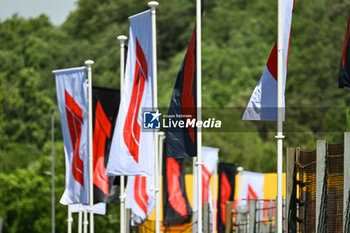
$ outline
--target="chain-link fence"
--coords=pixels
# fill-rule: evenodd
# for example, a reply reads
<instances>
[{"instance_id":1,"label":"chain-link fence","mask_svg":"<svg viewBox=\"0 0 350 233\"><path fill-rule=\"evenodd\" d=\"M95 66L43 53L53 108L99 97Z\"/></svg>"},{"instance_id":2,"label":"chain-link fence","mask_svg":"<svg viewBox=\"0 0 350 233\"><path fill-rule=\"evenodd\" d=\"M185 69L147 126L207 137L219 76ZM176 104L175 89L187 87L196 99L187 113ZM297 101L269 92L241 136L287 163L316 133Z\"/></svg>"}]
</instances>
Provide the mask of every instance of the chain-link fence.
<instances>
[{"instance_id":1,"label":"chain-link fence","mask_svg":"<svg viewBox=\"0 0 350 233\"><path fill-rule=\"evenodd\" d=\"M232 215L231 232L238 233L276 233L276 200L266 199L259 199L257 200L241 200L241 204L236 206L232 211ZM285 213L286 206L285 203L285 198L283 201L283 213ZM285 230L285 216L283 216L283 227Z\"/></svg>"},{"instance_id":2,"label":"chain-link fence","mask_svg":"<svg viewBox=\"0 0 350 233\"><path fill-rule=\"evenodd\" d=\"M342 232L343 228L343 178L344 150L344 146L343 142L338 144L328 144L328 151L326 159L327 163L327 233L335 233Z\"/></svg>"},{"instance_id":3,"label":"chain-link fence","mask_svg":"<svg viewBox=\"0 0 350 233\"><path fill-rule=\"evenodd\" d=\"M344 180L344 143L334 144L329 144L325 141L320 140L317 144L317 150L309 152L303 151L298 148L295 154L295 168L293 176L293 191L297 190L296 195L291 193L290 201L296 202L290 204L288 212L290 214L289 219L289 223L291 228L295 229L295 222L298 226L298 232L302 233L323 232L343 232L343 223L345 228L345 232L349 232L346 218L343 218ZM350 216L350 213L344 213L346 214Z\"/></svg>"},{"instance_id":4,"label":"chain-link fence","mask_svg":"<svg viewBox=\"0 0 350 233\"><path fill-rule=\"evenodd\" d=\"M316 218L316 151L308 152L304 151L300 151L300 159L296 162L298 170L299 177L296 183L298 185L299 191L297 202L298 206L299 213L297 218L299 223L299 232L311 233L315 232Z\"/></svg>"},{"instance_id":5,"label":"chain-link fence","mask_svg":"<svg viewBox=\"0 0 350 233\"><path fill-rule=\"evenodd\" d=\"M161 222L161 232L167 233L165 232L178 233L192 233L192 226L196 223L191 223L193 222L185 224L178 226L165 227ZM155 231L155 221L149 220L144 221L141 225L133 227L132 229L132 233L154 233Z\"/></svg>"}]
</instances>

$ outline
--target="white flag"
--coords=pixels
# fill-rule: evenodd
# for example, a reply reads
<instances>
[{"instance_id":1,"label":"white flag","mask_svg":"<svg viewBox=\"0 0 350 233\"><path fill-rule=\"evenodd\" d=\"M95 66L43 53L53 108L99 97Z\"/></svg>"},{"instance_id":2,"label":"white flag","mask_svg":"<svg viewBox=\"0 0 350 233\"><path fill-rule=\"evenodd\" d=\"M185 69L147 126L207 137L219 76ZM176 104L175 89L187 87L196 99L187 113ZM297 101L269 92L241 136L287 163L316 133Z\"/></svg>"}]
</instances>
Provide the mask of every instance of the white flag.
<instances>
[{"instance_id":1,"label":"white flag","mask_svg":"<svg viewBox=\"0 0 350 233\"><path fill-rule=\"evenodd\" d=\"M101 215L105 215L106 213L106 203L102 202L101 203L97 203L93 205L93 213L96 214ZM69 205L69 207L72 213L78 213L80 210L80 204L72 204L74 205ZM89 212L89 205L82 205L82 212Z\"/></svg>"},{"instance_id":2,"label":"white flag","mask_svg":"<svg viewBox=\"0 0 350 233\"><path fill-rule=\"evenodd\" d=\"M154 154L154 147L153 132L146 132L142 130L143 122L143 108L153 108L152 99L152 47L151 24L151 12L149 10L130 17L129 18L130 22L129 43L124 85L115 130L113 137L107 168L107 176L124 175L150 175L153 168Z\"/></svg>"},{"instance_id":3,"label":"white flag","mask_svg":"<svg viewBox=\"0 0 350 233\"><path fill-rule=\"evenodd\" d=\"M63 135L66 166L66 185L64 193L60 201L61 204L67 205L79 203L88 204L89 202L89 174L88 151L88 104L85 67L76 68L54 71L56 78L57 101L60 115Z\"/></svg>"},{"instance_id":4,"label":"white flag","mask_svg":"<svg viewBox=\"0 0 350 233\"><path fill-rule=\"evenodd\" d=\"M264 188L265 173L260 173L244 171L242 174L242 178L241 195L240 199L241 199L240 205L244 206L247 205L247 199L252 199L256 200L264 198L263 194Z\"/></svg>"},{"instance_id":5,"label":"white flag","mask_svg":"<svg viewBox=\"0 0 350 233\"><path fill-rule=\"evenodd\" d=\"M254 120L277 121L277 41L273 48L269 58L263 74L259 82L255 88L244 113L242 119L245 120ZM285 99L284 97L287 73L287 65L289 49L290 33L291 31L292 15L294 4L294 0L284 0L283 3L283 72L283 109L285 105ZM284 113L283 118L284 120Z\"/></svg>"},{"instance_id":6,"label":"white flag","mask_svg":"<svg viewBox=\"0 0 350 233\"><path fill-rule=\"evenodd\" d=\"M214 148L202 146L202 163L203 161L202 170L202 203L208 202L209 204L211 216L210 219L210 224L212 224L214 219L213 204L211 189L210 182L211 177L214 172L218 162L219 154L219 150L218 148ZM197 190L197 174L198 170L196 166L194 177L194 200L193 205L194 217L195 221L193 222L197 222L198 217L197 213L198 209ZM196 232L197 227L193 227L193 232ZM213 200L216 201L218 200Z\"/></svg>"},{"instance_id":7,"label":"white flag","mask_svg":"<svg viewBox=\"0 0 350 233\"><path fill-rule=\"evenodd\" d=\"M155 179L153 175L151 176L129 176L127 183L127 195L126 208L130 208L132 211L132 225L136 225L140 224L147 219L152 212L155 206L155 192L151 189L155 187L154 182Z\"/></svg>"},{"instance_id":8,"label":"white flag","mask_svg":"<svg viewBox=\"0 0 350 233\"><path fill-rule=\"evenodd\" d=\"M202 202L209 202L211 206L211 197L210 180L211 176L213 173L217 165L219 149L218 148L214 148L202 146L202 163L203 161L202 170ZM196 166L194 177L194 183L196 188L194 190L194 199L193 210L196 211L198 206L197 203L197 168Z\"/></svg>"}]
</instances>

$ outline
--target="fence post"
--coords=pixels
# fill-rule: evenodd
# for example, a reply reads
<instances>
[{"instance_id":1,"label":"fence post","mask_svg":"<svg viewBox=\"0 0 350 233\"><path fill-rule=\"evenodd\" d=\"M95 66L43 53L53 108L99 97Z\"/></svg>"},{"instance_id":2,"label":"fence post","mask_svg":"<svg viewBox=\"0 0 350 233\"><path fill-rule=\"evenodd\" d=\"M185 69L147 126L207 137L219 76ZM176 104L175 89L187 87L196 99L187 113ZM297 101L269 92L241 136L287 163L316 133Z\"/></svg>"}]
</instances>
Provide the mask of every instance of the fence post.
<instances>
[{"instance_id":1,"label":"fence post","mask_svg":"<svg viewBox=\"0 0 350 233\"><path fill-rule=\"evenodd\" d=\"M316 227L316 232L318 232L320 221L321 214L322 200L322 196L324 188L324 181L326 174L325 175L327 148L327 141L325 140L318 140L317 142L316 157Z\"/></svg>"},{"instance_id":2,"label":"fence post","mask_svg":"<svg viewBox=\"0 0 350 233\"><path fill-rule=\"evenodd\" d=\"M286 231L287 229L288 222L287 215L287 201L284 197L282 200L282 203L283 213L285 213L285 215L282 215L282 231L284 232L288 232Z\"/></svg>"},{"instance_id":3,"label":"fence post","mask_svg":"<svg viewBox=\"0 0 350 233\"><path fill-rule=\"evenodd\" d=\"M278 226L277 221L277 213L278 199L276 195L275 204L275 214L276 212L275 219L275 232L279 231L277 229L277 224Z\"/></svg>"},{"instance_id":4,"label":"fence post","mask_svg":"<svg viewBox=\"0 0 350 233\"><path fill-rule=\"evenodd\" d=\"M206 233L210 233L210 209L209 204L210 203L207 202L203 203L203 232Z\"/></svg>"},{"instance_id":5,"label":"fence post","mask_svg":"<svg viewBox=\"0 0 350 233\"><path fill-rule=\"evenodd\" d=\"M298 162L300 161L300 152L301 150L299 146L298 148L297 146L296 151L295 161ZM296 186L296 197L298 197L299 196L298 189L297 187L299 186ZM299 223L300 222L296 221L296 229L299 229ZM299 175L298 170L296 170L297 174L296 176L296 180L299 180L298 173ZM299 211L296 211L297 212L297 216L295 216L299 218ZM298 210L299 207L297 205L297 210ZM299 197L299 199L300 198L302 197Z\"/></svg>"},{"instance_id":6,"label":"fence post","mask_svg":"<svg viewBox=\"0 0 350 233\"><path fill-rule=\"evenodd\" d=\"M231 233L232 225L232 214L233 202L229 201L231 202L226 202L226 217L225 221L226 219L225 229L225 233Z\"/></svg>"},{"instance_id":7,"label":"fence post","mask_svg":"<svg viewBox=\"0 0 350 233\"><path fill-rule=\"evenodd\" d=\"M255 231L256 214L256 207L257 201L255 200L249 200L249 231L250 233L254 233Z\"/></svg>"},{"instance_id":8,"label":"fence post","mask_svg":"<svg viewBox=\"0 0 350 233\"><path fill-rule=\"evenodd\" d=\"M255 223L254 227L254 231L252 232L257 232L259 233L264 231L263 226L261 224L261 220L262 220L264 204L261 203L264 203L264 199L262 202L258 200L256 200L256 209L255 213L256 212L254 221ZM258 221L258 222L256 221L257 219Z\"/></svg>"},{"instance_id":9,"label":"fence post","mask_svg":"<svg viewBox=\"0 0 350 233\"><path fill-rule=\"evenodd\" d=\"M287 225L286 223L286 232L288 232L289 225L288 227L289 213L290 205L293 188L293 179L295 163L295 154L296 150L297 149L288 147L286 153L286 199L287 201L286 206L287 204L285 213Z\"/></svg>"},{"instance_id":10,"label":"fence post","mask_svg":"<svg viewBox=\"0 0 350 233\"><path fill-rule=\"evenodd\" d=\"M269 232L274 232L272 231L273 227L273 220L274 216L273 215L273 210L274 212L273 208L275 208L273 204L274 204L273 200L271 198L270 202L269 217L269 222L270 220L269 224L270 222L269 228Z\"/></svg>"},{"instance_id":11,"label":"fence post","mask_svg":"<svg viewBox=\"0 0 350 233\"><path fill-rule=\"evenodd\" d=\"M350 230L350 219L347 218L347 214L348 216L350 212L349 205L349 201L350 183L350 179L347 178L350 176L350 132L345 132L344 135L344 173L343 175L344 179L343 200L343 232L346 232Z\"/></svg>"},{"instance_id":12,"label":"fence post","mask_svg":"<svg viewBox=\"0 0 350 233\"><path fill-rule=\"evenodd\" d=\"M131 210L132 209L128 208L126 210L126 216L125 220L126 224L125 227L126 233L130 233L131 231L131 226L130 228L131 224Z\"/></svg>"},{"instance_id":13,"label":"fence post","mask_svg":"<svg viewBox=\"0 0 350 233\"><path fill-rule=\"evenodd\" d=\"M241 221L241 206L236 206L235 211L234 209L235 217L235 232L237 233L241 233L240 227L242 219Z\"/></svg>"},{"instance_id":14,"label":"fence post","mask_svg":"<svg viewBox=\"0 0 350 233\"><path fill-rule=\"evenodd\" d=\"M2 233L3 225L3 219L4 218L0 217L0 233Z\"/></svg>"}]
</instances>

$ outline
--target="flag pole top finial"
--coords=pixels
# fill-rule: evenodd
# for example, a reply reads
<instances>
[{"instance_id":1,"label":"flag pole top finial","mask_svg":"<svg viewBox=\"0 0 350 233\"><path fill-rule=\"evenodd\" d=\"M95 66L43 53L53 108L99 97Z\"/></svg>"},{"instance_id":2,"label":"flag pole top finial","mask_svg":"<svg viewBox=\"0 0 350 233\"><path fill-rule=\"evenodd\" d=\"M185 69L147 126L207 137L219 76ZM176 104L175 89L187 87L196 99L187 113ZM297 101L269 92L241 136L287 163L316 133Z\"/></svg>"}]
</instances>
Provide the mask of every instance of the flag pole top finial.
<instances>
[{"instance_id":1,"label":"flag pole top finial","mask_svg":"<svg viewBox=\"0 0 350 233\"><path fill-rule=\"evenodd\" d=\"M165 133L162 131L160 131L158 132L159 138L164 139L166 138Z\"/></svg>"},{"instance_id":2,"label":"flag pole top finial","mask_svg":"<svg viewBox=\"0 0 350 233\"><path fill-rule=\"evenodd\" d=\"M162 131L160 131L159 130L158 135L163 136L166 134Z\"/></svg>"},{"instance_id":3,"label":"flag pole top finial","mask_svg":"<svg viewBox=\"0 0 350 233\"><path fill-rule=\"evenodd\" d=\"M152 8L154 8L158 6L160 4L156 1L150 1L149 3L148 1L148 6Z\"/></svg>"},{"instance_id":4,"label":"flag pole top finial","mask_svg":"<svg viewBox=\"0 0 350 233\"><path fill-rule=\"evenodd\" d=\"M124 35L120 35L116 38L121 42L122 42L126 41L128 37Z\"/></svg>"},{"instance_id":5,"label":"flag pole top finial","mask_svg":"<svg viewBox=\"0 0 350 233\"><path fill-rule=\"evenodd\" d=\"M85 63L85 65L90 66L94 64L94 61L92 60L86 60Z\"/></svg>"}]
</instances>

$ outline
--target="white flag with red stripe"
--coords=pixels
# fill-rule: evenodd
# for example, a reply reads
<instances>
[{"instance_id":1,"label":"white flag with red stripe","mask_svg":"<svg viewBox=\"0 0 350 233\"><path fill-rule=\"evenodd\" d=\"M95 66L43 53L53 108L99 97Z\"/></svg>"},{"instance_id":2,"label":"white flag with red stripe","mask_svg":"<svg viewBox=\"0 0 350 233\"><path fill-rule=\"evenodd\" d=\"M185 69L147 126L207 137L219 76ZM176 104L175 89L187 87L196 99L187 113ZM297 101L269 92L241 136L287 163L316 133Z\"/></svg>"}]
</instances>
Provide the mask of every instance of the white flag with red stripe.
<instances>
[{"instance_id":1,"label":"white flag with red stripe","mask_svg":"<svg viewBox=\"0 0 350 233\"><path fill-rule=\"evenodd\" d=\"M74 68L54 71L55 75L57 95L57 100L61 121L64 144L66 167L65 191L60 201L61 204L67 205L79 203L88 204L89 200L89 174L88 151L88 104L85 67Z\"/></svg>"},{"instance_id":2,"label":"white flag with red stripe","mask_svg":"<svg viewBox=\"0 0 350 233\"><path fill-rule=\"evenodd\" d=\"M213 173L217 165L219 149L217 148L207 147L203 146L202 149L202 163L203 161L202 170L202 202L208 202L211 204L211 199L210 180L211 176ZM195 188L194 193L194 201L193 210L196 211L198 206L197 203L197 189ZM195 169L195 175L194 180L195 186L196 188L197 186L197 169Z\"/></svg>"},{"instance_id":3,"label":"white flag with red stripe","mask_svg":"<svg viewBox=\"0 0 350 233\"><path fill-rule=\"evenodd\" d=\"M273 48L269 58L263 74L259 82L255 88L244 113L242 119L245 120L256 120L277 121L277 41ZM287 73L287 66L289 49L289 45L291 28L293 7L294 7L294 0L283 0L283 49L284 47L283 59L283 109L285 105L285 100L284 96ZM284 113L283 118L284 120Z\"/></svg>"},{"instance_id":4,"label":"white flag with red stripe","mask_svg":"<svg viewBox=\"0 0 350 233\"><path fill-rule=\"evenodd\" d=\"M130 24L128 51L125 76L125 80L116 124L111 147L107 169L107 176L126 175L150 175L153 168L154 154L154 147L153 132L146 132L142 130L143 122L143 108L153 108L152 99L152 47L151 24L151 12L149 10L130 17L129 16Z\"/></svg>"},{"instance_id":5,"label":"white flag with red stripe","mask_svg":"<svg viewBox=\"0 0 350 233\"><path fill-rule=\"evenodd\" d=\"M212 214L210 219L212 223L213 222L214 214L212 210L213 204L215 204L217 200L212 200L212 196L210 182L211 177L214 172L218 162L219 153L219 149L217 148L207 147L203 146L202 149L202 163L203 161L202 170L202 203L206 203L205 202L209 203L210 209ZM194 200L193 204L194 218L197 219L197 213L196 213L198 208L197 201L197 168L195 169L194 182L195 187L194 192Z\"/></svg>"},{"instance_id":6,"label":"white flag with red stripe","mask_svg":"<svg viewBox=\"0 0 350 233\"><path fill-rule=\"evenodd\" d=\"M132 225L136 225L140 224L147 219L152 212L155 206L155 193L152 189L155 187L154 182L154 175L150 176L129 176L127 183L127 195L126 208L130 208L132 212Z\"/></svg>"},{"instance_id":7,"label":"white flag with red stripe","mask_svg":"<svg viewBox=\"0 0 350 233\"><path fill-rule=\"evenodd\" d=\"M241 200L240 205L245 206L247 203L246 199L255 199L253 200L263 199L264 197L263 193L264 189L264 183L265 177L264 173L260 173L244 171L242 174L242 179L241 194L240 198Z\"/></svg>"}]
</instances>

